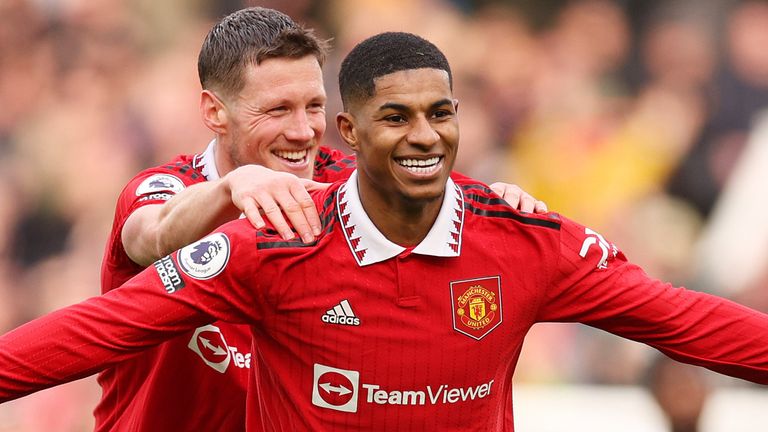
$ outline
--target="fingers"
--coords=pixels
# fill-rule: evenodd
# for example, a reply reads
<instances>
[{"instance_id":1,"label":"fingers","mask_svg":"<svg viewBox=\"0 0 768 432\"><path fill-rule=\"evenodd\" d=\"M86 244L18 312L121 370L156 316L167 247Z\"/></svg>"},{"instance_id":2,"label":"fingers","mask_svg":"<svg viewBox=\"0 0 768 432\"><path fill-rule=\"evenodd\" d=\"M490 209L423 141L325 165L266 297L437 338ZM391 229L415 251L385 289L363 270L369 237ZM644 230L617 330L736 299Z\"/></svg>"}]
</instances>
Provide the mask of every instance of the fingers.
<instances>
[{"instance_id":1,"label":"fingers","mask_svg":"<svg viewBox=\"0 0 768 432\"><path fill-rule=\"evenodd\" d=\"M265 217L267 218L283 239L289 240L296 237L290 227L293 227L303 242L308 243L314 241L316 235L320 234L320 221L314 203L309 195L300 184L293 191L289 190L272 191L272 195L266 194L261 195L259 202ZM293 192L300 196L294 196Z\"/></svg>"},{"instance_id":2,"label":"fingers","mask_svg":"<svg viewBox=\"0 0 768 432\"><path fill-rule=\"evenodd\" d=\"M243 213L253 226L259 229L265 226L263 219L261 216L260 209L255 200L249 197L242 200L242 209Z\"/></svg>"},{"instance_id":3,"label":"fingers","mask_svg":"<svg viewBox=\"0 0 768 432\"><path fill-rule=\"evenodd\" d=\"M284 240L289 240L295 237L291 227L286 220L280 207L279 202L285 202L285 198L280 198L278 193L274 196L268 193L260 193L255 199L261 211L266 219L269 220L274 228Z\"/></svg>"},{"instance_id":4,"label":"fingers","mask_svg":"<svg viewBox=\"0 0 768 432\"><path fill-rule=\"evenodd\" d=\"M516 209L521 210L521 207L523 195L528 195L518 186L500 182L497 182L490 185L491 189L511 206Z\"/></svg>"},{"instance_id":5,"label":"fingers","mask_svg":"<svg viewBox=\"0 0 768 432\"><path fill-rule=\"evenodd\" d=\"M297 178L286 177L278 181L272 182L269 186L257 187L250 189L248 194L234 200L254 227L262 229L265 225L264 219L268 220L283 239L289 240L295 237L292 227L304 243L314 242L316 236L321 233L321 222L314 202L302 183Z\"/></svg>"},{"instance_id":6,"label":"fingers","mask_svg":"<svg viewBox=\"0 0 768 432\"><path fill-rule=\"evenodd\" d=\"M318 182L313 180L305 179L298 179L302 184L307 192L320 191L327 189L332 183L326 183Z\"/></svg>"},{"instance_id":7,"label":"fingers","mask_svg":"<svg viewBox=\"0 0 768 432\"><path fill-rule=\"evenodd\" d=\"M301 236L303 241L310 242L314 240L314 236L320 235L322 227L316 206L309 193L306 182L313 183L314 190L321 190L327 188L328 184L315 182L308 180L301 179L301 181L290 185L290 190L291 196L295 202L297 208L289 210L286 205L282 207ZM306 236L301 233L306 230L310 231ZM305 227L300 229L300 226Z\"/></svg>"},{"instance_id":8,"label":"fingers","mask_svg":"<svg viewBox=\"0 0 768 432\"><path fill-rule=\"evenodd\" d=\"M490 184L490 188L511 206L516 209L522 212L543 214L549 210L543 201L537 200L518 186L500 182Z\"/></svg>"},{"instance_id":9,"label":"fingers","mask_svg":"<svg viewBox=\"0 0 768 432\"><path fill-rule=\"evenodd\" d=\"M522 212L533 213L536 201L532 196L524 192L523 192L520 198L520 203L519 201L518 209Z\"/></svg>"},{"instance_id":10,"label":"fingers","mask_svg":"<svg viewBox=\"0 0 768 432\"><path fill-rule=\"evenodd\" d=\"M327 184L299 178L292 174L275 171L256 165L244 165L226 174L227 183L233 205L241 210L254 227L263 228L267 219L283 239L288 240L296 237L292 227L302 240L307 243L315 240L315 236L321 233L322 227L318 213L309 191L327 189Z\"/></svg>"}]
</instances>

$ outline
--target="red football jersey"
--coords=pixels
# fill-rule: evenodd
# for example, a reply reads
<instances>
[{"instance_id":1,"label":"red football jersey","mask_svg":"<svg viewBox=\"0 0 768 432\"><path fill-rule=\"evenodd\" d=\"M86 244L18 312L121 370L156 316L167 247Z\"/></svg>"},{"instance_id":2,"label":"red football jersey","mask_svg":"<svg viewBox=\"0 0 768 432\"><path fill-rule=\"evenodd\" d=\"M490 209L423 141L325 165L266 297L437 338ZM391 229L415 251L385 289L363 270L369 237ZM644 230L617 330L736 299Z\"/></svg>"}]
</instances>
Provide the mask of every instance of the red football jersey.
<instances>
[{"instance_id":1,"label":"red football jersey","mask_svg":"<svg viewBox=\"0 0 768 432\"><path fill-rule=\"evenodd\" d=\"M203 430L242 431L245 423L245 394L251 363L251 336L247 327L224 322L218 322L197 328L102 372L98 379L103 391L102 398L94 412L97 431L142 431L153 430L196 431ZM160 204L190 185L219 178L215 168L211 144L204 153L193 156L182 155L164 165L142 171L130 181L119 196L112 229L102 264L102 292L107 292L121 285L144 269L129 258L122 245L121 232L125 222L133 211L147 204ZM321 147L315 162L315 180L326 182L348 177L354 165L354 156L347 156L337 150Z\"/></svg>"},{"instance_id":2,"label":"red football jersey","mask_svg":"<svg viewBox=\"0 0 768 432\"><path fill-rule=\"evenodd\" d=\"M354 176L315 196L324 224L324 232L313 245L283 240L272 230L255 230L244 220L228 223L210 235L162 259L117 290L31 322L0 338L0 401L86 375L175 335L216 318L250 325L255 344L247 413L247 430L308 431L398 431L403 430L512 431L512 378L525 335L536 321L580 322L654 346L672 357L756 382L768 384L768 316L726 300L652 280L601 235L556 214L534 215L517 213L480 183L449 180L442 208L428 236L414 248L403 248L384 238L362 209Z\"/></svg>"}]
</instances>

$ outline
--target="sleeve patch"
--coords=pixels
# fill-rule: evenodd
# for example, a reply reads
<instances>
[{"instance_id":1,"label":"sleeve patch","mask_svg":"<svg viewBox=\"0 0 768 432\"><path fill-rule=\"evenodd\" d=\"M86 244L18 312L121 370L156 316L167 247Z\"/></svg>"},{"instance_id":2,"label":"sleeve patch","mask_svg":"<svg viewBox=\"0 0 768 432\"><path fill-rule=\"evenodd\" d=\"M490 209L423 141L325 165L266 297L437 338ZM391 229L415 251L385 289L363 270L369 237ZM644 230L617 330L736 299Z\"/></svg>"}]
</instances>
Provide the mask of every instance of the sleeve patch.
<instances>
[{"instance_id":1,"label":"sleeve patch","mask_svg":"<svg viewBox=\"0 0 768 432\"><path fill-rule=\"evenodd\" d=\"M181 277L177 267L169 255L155 262L154 266L166 290L170 295L180 290L185 287L185 282Z\"/></svg>"},{"instance_id":2,"label":"sleeve patch","mask_svg":"<svg viewBox=\"0 0 768 432\"><path fill-rule=\"evenodd\" d=\"M154 193L164 191L170 191L175 194L185 189L184 183L177 177L169 174L154 174L143 181L137 188L135 192L136 196L144 195L150 193Z\"/></svg>"},{"instance_id":3,"label":"sleeve patch","mask_svg":"<svg viewBox=\"0 0 768 432\"><path fill-rule=\"evenodd\" d=\"M177 257L178 262L182 272L195 279L202 280L210 279L216 276L223 271L229 261L230 253L230 245L228 237L222 233L215 233L206 237L179 250Z\"/></svg>"}]
</instances>

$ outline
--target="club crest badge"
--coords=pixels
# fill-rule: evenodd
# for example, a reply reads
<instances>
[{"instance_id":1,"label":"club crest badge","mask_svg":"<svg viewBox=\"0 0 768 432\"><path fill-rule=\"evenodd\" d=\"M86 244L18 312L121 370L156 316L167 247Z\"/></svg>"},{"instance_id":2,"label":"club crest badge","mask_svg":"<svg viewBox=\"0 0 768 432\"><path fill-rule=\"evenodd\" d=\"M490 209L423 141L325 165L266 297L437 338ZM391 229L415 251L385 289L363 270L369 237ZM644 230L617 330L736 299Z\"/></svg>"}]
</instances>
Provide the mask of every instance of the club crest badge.
<instances>
[{"instance_id":1,"label":"club crest badge","mask_svg":"<svg viewBox=\"0 0 768 432\"><path fill-rule=\"evenodd\" d=\"M222 272L228 262L230 254L230 245L228 237L222 233L216 233L206 237L179 250L177 260L182 272L195 279L204 280L210 279Z\"/></svg>"},{"instance_id":2,"label":"club crest badge","mask_svg":"<svg viewBox=\"0 0 768 432\"><path fill-rule=\"evenodd\" d=\"M502 317L500 280L498 276L451 282L452 307L453 311L453 325L455 330L474 339L479 340L488 334L502 322Z\"/></svg>"}]
</instances>

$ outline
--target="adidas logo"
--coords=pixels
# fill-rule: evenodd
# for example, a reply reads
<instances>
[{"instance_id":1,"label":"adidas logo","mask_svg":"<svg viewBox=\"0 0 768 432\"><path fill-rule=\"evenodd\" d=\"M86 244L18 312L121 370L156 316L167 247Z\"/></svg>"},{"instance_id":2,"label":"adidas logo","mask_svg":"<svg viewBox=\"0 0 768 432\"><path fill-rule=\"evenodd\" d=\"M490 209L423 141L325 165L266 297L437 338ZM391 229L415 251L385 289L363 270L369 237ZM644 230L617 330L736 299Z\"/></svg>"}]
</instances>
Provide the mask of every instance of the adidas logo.
<instances>
[{"instance_id":1,"label":"adidas logo","mask_svg":"<svg viewBox=\"0 0 768 432\"><path fill-rule=\"evenodd\" d=\"M327 310L325 314L321 318L322 322L328 323L345 325L360 326L360 320L354 313L348 301L345 299L331 309Z\"/></svg>"}]
</instances>

